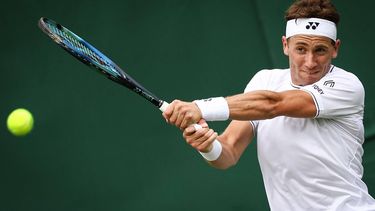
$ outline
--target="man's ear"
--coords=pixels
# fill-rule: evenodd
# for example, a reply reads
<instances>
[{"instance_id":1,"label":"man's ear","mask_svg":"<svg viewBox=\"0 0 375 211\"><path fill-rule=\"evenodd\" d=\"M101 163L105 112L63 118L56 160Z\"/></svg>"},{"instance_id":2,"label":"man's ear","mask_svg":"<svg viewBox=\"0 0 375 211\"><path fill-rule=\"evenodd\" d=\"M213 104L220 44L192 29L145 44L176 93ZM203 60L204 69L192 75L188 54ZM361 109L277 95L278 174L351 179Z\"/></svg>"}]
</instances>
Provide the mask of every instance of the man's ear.
<instances>
[{"instance_id":1,"label":"man's ear","mask_svg":"<svg viewBox=\"0 0 375 211\"><path fill-rule=\"evenodd\" d=\"M341 42L338 38L335 43L334 49L335 47L335 49L333 53L332 58L337 58L340 45L341 45Z\"/></svg>"},{"instance_id":2,"label":"man's ear","mask_svg":"<svg viewBox=\"0 0 375 211\"><path fill-rule=\"evenodd\" d=\"M288 50L288 46L287 39L285 36L282 36L282 42L284 55L289 56Z\"/></svg>"}]
</instances>

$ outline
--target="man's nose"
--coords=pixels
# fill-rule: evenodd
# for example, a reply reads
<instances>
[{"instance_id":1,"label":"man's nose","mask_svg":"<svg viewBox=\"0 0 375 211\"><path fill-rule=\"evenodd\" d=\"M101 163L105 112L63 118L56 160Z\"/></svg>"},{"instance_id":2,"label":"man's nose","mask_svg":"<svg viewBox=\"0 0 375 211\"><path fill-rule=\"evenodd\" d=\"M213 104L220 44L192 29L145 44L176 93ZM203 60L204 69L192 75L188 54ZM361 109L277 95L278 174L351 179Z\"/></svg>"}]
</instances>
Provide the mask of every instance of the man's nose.
<instances>
[{"instance_id":1,"label":"man's nose","mask_svg":"<svg viewBox=\"0 0 375 211\"><path fill-rule=\"evenodd\" d=\"M310 69L312 69L316 67L317 65L316 57L315 57L313 53L309 53L306 55L305 62L305 66Z\"/></svg>"}]
</instances>

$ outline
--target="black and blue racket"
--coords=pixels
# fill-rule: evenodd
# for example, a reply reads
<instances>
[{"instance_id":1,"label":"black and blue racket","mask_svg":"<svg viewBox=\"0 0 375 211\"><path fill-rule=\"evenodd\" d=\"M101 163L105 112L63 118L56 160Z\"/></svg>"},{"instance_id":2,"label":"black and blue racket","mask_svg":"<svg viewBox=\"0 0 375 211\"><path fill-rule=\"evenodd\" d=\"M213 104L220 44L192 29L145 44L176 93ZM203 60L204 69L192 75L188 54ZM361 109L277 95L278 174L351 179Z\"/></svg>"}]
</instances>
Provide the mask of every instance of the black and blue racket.
<instances>
[{"instance_id":1,"label":"black and blue racket","mask_svg":"<svg viewBox=\"0 0 375 211\"><path fill-rule=\"evenodd\" d=\"M167 107L168 107L168 103L160 99L141 85L127 74L118 66L106 56L94 47L84 40L66 28L50 19L43 17L39 19L38 25L42 31L48 35L52 40L76 58L87 65L92 67L108 77L110 79L124 86L133 91L147 100L164 112Z\"/></svg>"}]
</instances>

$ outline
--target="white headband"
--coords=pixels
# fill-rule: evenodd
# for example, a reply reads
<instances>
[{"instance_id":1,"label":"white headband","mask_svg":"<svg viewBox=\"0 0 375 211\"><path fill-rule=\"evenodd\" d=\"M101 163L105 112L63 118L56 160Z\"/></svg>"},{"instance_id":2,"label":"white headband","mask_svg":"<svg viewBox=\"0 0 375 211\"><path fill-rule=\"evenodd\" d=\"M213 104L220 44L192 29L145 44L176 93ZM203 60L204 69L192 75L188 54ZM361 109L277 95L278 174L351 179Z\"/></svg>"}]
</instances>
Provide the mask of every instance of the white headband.
<instances>
[{"instance_id":1,"label":"white headband","mask_svg":"<svg viewBox=\"0 0 375 211\"><path fill-rule=\"evenodd\" d=\"M287 22L286 31L286 38L299 34L324 36L336 41L337 32L336 25L335 23L328 20L317 18L301 18L297 19L293 19Z\"/></svg>"}]
</instances>

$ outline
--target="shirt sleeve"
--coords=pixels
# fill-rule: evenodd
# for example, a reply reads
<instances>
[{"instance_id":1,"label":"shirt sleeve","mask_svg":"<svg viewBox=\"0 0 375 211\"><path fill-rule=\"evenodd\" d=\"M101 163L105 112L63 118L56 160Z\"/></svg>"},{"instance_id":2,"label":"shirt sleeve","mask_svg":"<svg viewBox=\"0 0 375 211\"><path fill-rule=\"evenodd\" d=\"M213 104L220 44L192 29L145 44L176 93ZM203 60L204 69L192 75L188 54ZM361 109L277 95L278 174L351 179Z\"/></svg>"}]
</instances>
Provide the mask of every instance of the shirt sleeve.
<instances>
[{"instance_id":1,"label":"shirt sleeve","mask_svg":"<svg viewBox=\"0 0 375 211\"><path fill-rule=\"evenodd\" d=\"M267 89L268 78L269 72L268 70L261 70L255 74L247 85L244 91L244 93L246 93L252 91L259 90L263 90Z\"/></svg>"},{"instance_id":2,"label":"shirt sleeve","mask_svg":"<svg viewBox=\"0 0 375 211\"><path fill-rule=\"evenodd\" d=\"M323 77L320 81L310 85L302 87L301 89L310 93L314 99L317 110L316 118L329 118L348 115L363 112L364 106L364 89L362 84L358 78L354 75L348 72L337 74L331 74L327 77Z\"/></svg>"}]
</instances>

